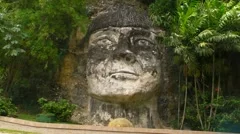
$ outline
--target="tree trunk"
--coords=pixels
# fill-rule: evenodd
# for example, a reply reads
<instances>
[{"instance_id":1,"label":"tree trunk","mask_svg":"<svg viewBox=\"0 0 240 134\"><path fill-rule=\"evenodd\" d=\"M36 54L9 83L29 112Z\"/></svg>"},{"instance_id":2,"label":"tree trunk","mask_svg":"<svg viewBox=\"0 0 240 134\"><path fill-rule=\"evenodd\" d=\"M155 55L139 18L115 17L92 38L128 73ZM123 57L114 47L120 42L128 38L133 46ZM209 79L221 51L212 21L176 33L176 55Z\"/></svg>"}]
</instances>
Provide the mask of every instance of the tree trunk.
<instances>
[{"instance_id":1,"label":"tree trunk","mask_svg":"<svg viewBox=\"0 0 240 134\"><path fill-rule=\"evenodd\" d=\"M212 88L211 99L210 110L209 119L208 126L208 130L210 130L211 126L211 122L213 114L213 108L214 94L215 84L214 86L215 82L215 54L213 54L213 55L212 59L213 57L212 62L213 62L212 65Z\"/></svg>"},{"instance_id":2,"label":"tree trunk","mask_svg":"<svg viewBox=\"0 0 240 134\"><path fill-rule=\"evenodd\" d=\"M179 79L178 88L178 127L180 127L180 113L181 99L181 70L180 72L181 68L179 71L179 76L178 81Z\"/></svg>"},{"instance_id":3,"label":"tree trunk","mask_svg":"<svg viewBox=\"0 0 240 134\"><path fill-rule=\"evenodd\" d=\"M204 124L204 130L206 130L207 126L207 118L208 118L206 114L206 110L205 109L203 114ZM202 94L205 95L205 82L203 70L202 71L202 91L203 89ZM205 97L204 95L203 97L203 103L205 103L206 102Z\"/></svg>"},{"instance_id":4,"label":"tree trunk","mask_svg":"<svg viewBox=\"0 0 240 134\"><path fill-rule=\"evenodd\" d=\"M189 77L185 76L185 83L186 87L185 92L184 107L183 112L181 123L180 129L184 128L183 127L184 122L185 118L186 110L187 100L187 96L188 82L188 78Z\"/></svg>"},{"instance_id":5,"label":"tree trunk","mask_svg":"<svg viewBox=\"0 0 240 134\"><path fill-rule=\"evenodd\" d=\"M7 72L6 81L5 80L6 83L4 87L4 93L7 94L11 94L11 88L15 77L16 69L15 64L13 61L8 68Z\"/></svg>"},{"instance_id":6,"label":"tree trunk","mask_svg":"<svg viewBox=\"0 0 240 134\"><path fill-rule=\"evenodd\" d=\"M198 97L197 84L197 80L196 79L198 78L194 77L194 83L195 89L194 87L195 93L195 100L197 109L195 110L197 110L197 114L199 121L201 125L201 129L203 130L204 128L201 116L199 106Z\"/></svg>"},{"instance_id":7,"label":"tree trunk","mask_svg":"<svg viewBox=\"0 0 240 134\"><path fill-rule=\"evenodd\" d=\"M218 80L217 93L217 94L216 104L218 104L219 97L221 89L221 83L220 85L221 79L221 77L219 73ZM214 120L217 112L217 108L216 106L214 113L213 117L214 115L213 119L214 117Z\"/></svg>"}]
</instances>

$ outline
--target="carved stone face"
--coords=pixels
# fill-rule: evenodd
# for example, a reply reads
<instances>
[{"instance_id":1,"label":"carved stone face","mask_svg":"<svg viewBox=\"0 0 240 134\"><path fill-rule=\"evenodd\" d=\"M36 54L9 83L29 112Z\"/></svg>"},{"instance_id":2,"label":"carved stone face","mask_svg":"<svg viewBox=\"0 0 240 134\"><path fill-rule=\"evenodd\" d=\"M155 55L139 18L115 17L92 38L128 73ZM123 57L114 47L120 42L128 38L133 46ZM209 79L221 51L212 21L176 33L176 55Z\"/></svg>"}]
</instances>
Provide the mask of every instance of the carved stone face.
<instances>
[{"instance_id":1,"label":"carved stone face","mask_svg":"<svg viewBox=\"0 0 240 134\"><path fill-rule=\"evenodd\" d=\"M151 95L155 93L156 89L159 85L160 81L160 56L158 47L156 43L155 34L153 31L147 29L134 27L110 27L106 28L100 29L91 34L89 40L88 53L87 72L88 90L89 94L96 98L104 101L120 103L131 102L139 101L148 99Z\"/></svg>"}]
</instances>

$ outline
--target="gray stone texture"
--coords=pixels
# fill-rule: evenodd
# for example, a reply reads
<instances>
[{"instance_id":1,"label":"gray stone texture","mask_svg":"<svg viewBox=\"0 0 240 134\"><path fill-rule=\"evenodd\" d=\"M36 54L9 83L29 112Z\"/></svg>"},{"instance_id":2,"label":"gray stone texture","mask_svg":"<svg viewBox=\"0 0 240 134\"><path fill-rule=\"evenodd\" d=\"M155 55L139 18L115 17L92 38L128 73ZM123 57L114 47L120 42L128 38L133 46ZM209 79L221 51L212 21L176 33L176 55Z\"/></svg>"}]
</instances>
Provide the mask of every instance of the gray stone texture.
<instances>
[{"instance_id":1,"label":"gray stone texture","mask_svg":"<svg viewBox=\"0 0 240 134\"><path fill-rule=\"evenodd\" d=\"M148 76L153 78L152 80L157 81L155 85L148 89L144 85L139 88L134 88L138 85L141 85L141 82L133 86L135 83L128 82L129 84L124 85L124 83L120 84L121 85L125 86L125 92L121 92L108 90L111 86L106 86L105 90L103 84L102 87L106 92L94 88L88 91L89 85L86 80L91 80L90 74L94 74L94 70L90 71L91 67L86 65L89 64L88 58L91 62L92 55L100 59L92 62L96 64L104 58L114 58L108 55L104 56L107 53L100 53L96 55L97 51L89 51L89 43L88 41L91 37L92 33L96 33L98 31L106 31L110 29L120 30L121 31L118 36L114 36L113 39L124 41L123 39L133 35L122 35L120 39L121 32L132 30L134 27L136 31L149 31L142 34L146 38L153 38L152 34L158 34L159 30L154 29L148 17L144 16L148 13L139 7L133 6L122 8L124 9L128 9L132 12L128 14L128 11L119 11L120 9L113 10L114 1L111 1L104 3L104 0L98 11L95 12L93 18L97 20L92 23L103 22L100 24L92 24L85 38L80 34L79 30L74 31L69 42L69 46L75 46L69 48L69 52L65 58L60 73L59 84L63 90L63 94L71 100L71 101L79 106L72 117L72 120L82 124L88 124L102 126L106 126L112 119L119 118L125 118L131 121L135 127L154 128L164 128L164 124L168 123L175 118L174 114L176 113L176 100L174 88L175 83L174 78L176 75L173 71L171 55L167 54L171 51L165 48L161 43L157 45L155 41L150 45L156 46L150 55L150 59L141 61L141 55L137 52L145 50L143 49L135 48L130 51L123 51L130 55L130 57L124 57L132 60L132 54L135 54L134 61L137 59L142 65L134 64L127 67L132 68L137 68L135 72L147 72ZM121 73L111 75L116 80L121 79L121 83L125 79L135 79L135 75ZM104 17L110 17L115 15L111 12L110 15L103 13L109 13L111 10L116 13L117 13L119 18L123 18L129 15L130 19L123 20L127 22L117 22L117 24L113 25L117 20L121 21L122 19L112 18L112 20L104 21ZM115 65L120 68L126 65L126 62L122 60ZM120 54L122 49L117 49L110 54ZM108 49L115 49L114 46L105 49L108 53ZM128 85L133 87L133 88L128 91ZM144 87L148 90L137 90ZM145 83L150 78L143 79ZM128 70L124 70L121 72L131 72ZM108 40L96 40L99 41L106 41L108 44ZM139 12L140 16L134 16ZM101 21L98 20L98 14L100 17ZM111 69L114 65L109 64ZM157 68L153 72L152 68ZM96 83L92 85L92 87L96 86ZM143 52L143 54L150 53L148 52ZM101 69L105 70L104 65ZM136 76L140 76L141 73L136 75ZM153 77L155 72L156 77ZM121 4L117 6L123 6ZM110 35L114 35L111 32ZM79 42L85 42L85 44ZM156 52L155 58L153 58Z\"/></svg>"}]
</instances>

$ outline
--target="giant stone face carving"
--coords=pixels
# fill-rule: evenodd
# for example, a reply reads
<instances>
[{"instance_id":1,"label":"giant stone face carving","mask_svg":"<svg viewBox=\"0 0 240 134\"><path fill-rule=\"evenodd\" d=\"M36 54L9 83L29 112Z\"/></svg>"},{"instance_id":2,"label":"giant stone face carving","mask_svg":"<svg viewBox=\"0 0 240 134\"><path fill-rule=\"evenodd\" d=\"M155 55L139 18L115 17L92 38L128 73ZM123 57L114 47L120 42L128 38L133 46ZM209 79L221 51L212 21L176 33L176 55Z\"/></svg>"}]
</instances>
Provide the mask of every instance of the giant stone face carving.
<instances>
[{"instance_id":1,"label":"giant stone face carving","mask_svg":"<svg viewBox=\"0 0 240 134\"><path fill-rule=\"evenodd\" d=\"M90 33L88 44L88 54L87 71L88 91L90 95L98 99L105 101L119 103L134 102L148 99L154 94L160 83L160 55L158 46L156 43L156 34L149 25L145 25L144 23L148 24L144 19L145 15L139 13L132 7L124 6L114 11L109 13L105 17L105 19L109 19L109 16L118 17L118 22L109 20L109 26L105 22L102 27L97 28ZM144 22L140 24L136 24L140 22L131 22L139 19ZM124 18L133 17L129 20ZM102 23L96 21L92 23ZM124 20L128 22L120 22Z\"/></svg>"}]
</instances>

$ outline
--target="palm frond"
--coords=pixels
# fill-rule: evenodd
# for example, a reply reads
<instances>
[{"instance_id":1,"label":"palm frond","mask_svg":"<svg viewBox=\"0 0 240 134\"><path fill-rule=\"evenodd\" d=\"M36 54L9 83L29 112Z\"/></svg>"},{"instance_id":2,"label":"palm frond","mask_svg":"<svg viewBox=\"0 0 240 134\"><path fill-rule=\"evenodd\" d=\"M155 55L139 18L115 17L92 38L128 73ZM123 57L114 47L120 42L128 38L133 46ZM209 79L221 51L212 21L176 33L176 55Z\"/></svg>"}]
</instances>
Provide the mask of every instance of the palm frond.
<instances>
[{"instance_id":1,"label":"palm frond","mask_svg":"<svg viewBox=\"0 0 240 134\"><path fill-rule=\"evenodd\" d=\"M236 5L237 1L236 3L236 0L230 0L229 2L225 3L225 6L229 8L234 7L232 6Z\"/></svg>"},{"instance_id":2,"label":"palm frond","mask_svg":"<svg viewBox=\"0 0 240 134\"><path fill-rule=\"evenodd\" d=\"M187 64L192 64L196 63L196 59L197 61L196 56L193 51L189 48L185 48L185 50L184 52L183 50L181 55L183 56L183 61Z\"/></svg>"},{"instance_id":3,"label":"palm frond","mask_svg":"<svg viewBox=\"0 0 240 134\"><path fill-rule=\"evenodd\" d=\"M235 25L239 25L240 23L240 1L239 3L232 7L233 8L228 11L223 15L222 16L219 21L219 29L223 29L225 27L229 27L229 25L234 24L232 23L237 22L239 23Z\"/></svg>"},{"instance_id":4,"label":"palm frond","mask_svg":"<svg viewBox=\"0 0 240 134\"><path fill-rule=\"evenodd\" d=\"M197 8L196 10L195 5L190 3L190 5L187 4L189 3L184 3L182 6L182 8L180 8L178 14L179 12L178 16L179 14L179 21L180 25L179 28L180 34L184 35L184 34L188 33L189 29L192 29L193 27L194 26L191 26L192 22L190 22L196 18L198 14L197 13Z\"/></svg>"},{"instance_id":5,"label":"palm frond","mask_svg":"<svg viewBox=\"0 0 240 134\"><path fill-rule=\"evenodd\" d=\"M228 33L220 34L210 37L210 38L206 40L209 42L216 42L214 43L224 42L236 40L239 40L240 39L240 35L237 34L232 32L226 32Z\"/></svg>"},{"instance_id":6,"label":"palm frond","mask_svg":"<svg viewBox=\"0 0 240 134\"><path fill-rule=\"evenodd\" d=\"M212 55L214 51L212 47L212 44L210 43L204 42L202 42L198 44L195 48L196 53L197 53L201 56L211 56Z\"/></svg>"},{"instance_id":7,"label":"palm frond","mask_svg":"<svg viewBox=\"0 0 240 134\"><path fill-rule=\"evenodd\" d=\"M178 45L180 46L176 46L174 49L174 52L177 54L181 55L185 55L184 54L187 50L188 49L187 46L182 45Z\"/></svg>"},{"instance_id":8,"label":"palm frond","mask_svg":"<svg viewBox=\"0 0 240 134\"><path fill-rule=\"evenodd\" d=\"M215 30L207 29L205 30L204 30L197 35L197 36L193 38L191 42L194 43L207 40L208 39L213 36L217 33Z\"/></svg>"},{"instance_id":9,"label":"palm frond","mask_svg":"<svg viewBox=\"0 0 240 134\"><path fill-rule=\"evenodd\" d=\"M175 47L181 45L182 43L181 39L182 37L183 36L176 34L178 33L173 33L168 37L164 38L164 43L169 46Z\"/></svg>"}]
</instances>

